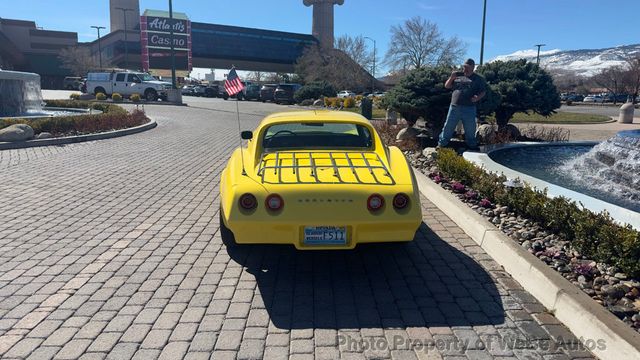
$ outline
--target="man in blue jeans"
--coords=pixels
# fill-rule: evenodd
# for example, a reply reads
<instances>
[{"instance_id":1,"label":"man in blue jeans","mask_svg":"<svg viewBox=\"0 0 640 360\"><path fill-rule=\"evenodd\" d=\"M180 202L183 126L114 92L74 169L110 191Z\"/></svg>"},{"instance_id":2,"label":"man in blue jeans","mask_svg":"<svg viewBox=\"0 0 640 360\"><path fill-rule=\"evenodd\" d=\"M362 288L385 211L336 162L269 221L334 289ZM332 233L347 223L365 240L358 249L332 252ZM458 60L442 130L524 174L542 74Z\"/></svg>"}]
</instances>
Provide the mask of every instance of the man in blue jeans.
<instances>
[{"instance_id":1,"label":"man in blue jeans","mask_svg":"<svg viewBox=\"0 0 640 360\"><path fill-rule=\"evenodd\" d=\"M452 136L459 121L462 121L465 135L465 141L469 149L477 150L478 146L475 134L476 130L476 103L480 101L484 96L486 92L486 82L482 77L474 72L475 67L475 63L473 59L467 59L463 66L463 71L454 71L445 83L447 89L454 89L448 114L442 131L439 137L438 146L443 147L447 146Z\"/></svg>"}]
</instances>

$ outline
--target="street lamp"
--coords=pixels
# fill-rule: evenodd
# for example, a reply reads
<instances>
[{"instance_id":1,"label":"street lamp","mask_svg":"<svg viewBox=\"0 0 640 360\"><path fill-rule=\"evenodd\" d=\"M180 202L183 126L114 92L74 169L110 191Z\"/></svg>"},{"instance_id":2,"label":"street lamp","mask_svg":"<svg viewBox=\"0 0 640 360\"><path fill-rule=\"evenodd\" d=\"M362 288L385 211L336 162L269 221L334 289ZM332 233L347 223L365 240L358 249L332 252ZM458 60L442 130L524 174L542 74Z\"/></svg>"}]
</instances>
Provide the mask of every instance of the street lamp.
<instances>
[{"instance_id":1,"label":"street lamp","mask_svg":"<svg viewBox=\"0 0 640 360\"><path fill-rule=\"evenodd\" d=\"M546 46L546 44L535 44L537 45L533 45L536 46L538 48L537 51L537 60L536 62L539 66L540 56L540 48L544 46Z\"/></svg>"},{"instance_id":2,"label":"street lamp","mask_svg":"<svg viewBox=\"0 0 640 360\"><path fill-rule=\"evenodd\" d=\"M116 7L116 9L121 10L123 11L124 25L124 32L125 52L125 57L124 61L125 65L125 68L128 68L128 46L127 33L126 12L129 11L134 11L134 9L120 7Z\"/></svg>"},{"instance_id":3,"label":"street lamp","mask_svg":"<svg viewBox=\"0 0 640 360\"><path fill-rule=\"evenodd\" d=\"M99 65L100 69L102 69L102 65L101 50L101 42L100 31L101 29L105 29L105 27L101 26L91 26L91 28L95 28L97 31L98 38L99 56Z\"/></svg>"},{"instance_id":4,"label":"street lamp","mask_svg":"<svg viewBox=\"0 0 640 360\"><path fill-rule=\"evenodd\" d=\"M366 39L373 41L374 47L373 53L373 57L372 82L372 93L376 92L375 91L375 83L376 77L375 79L376 69L376 40L369 37L363 37Z\"/></svg>"},{"instance_id":5,"label":"street lamp","mask_svg":"<svg viewBox=\"0 0 640 360\"><path fill-rule=\"evenodd\" d=\"M174 38L173 15L172 4L172 0L169 0L169 7L170 29L170 38L171 46L170 44L171 54L171 65L172 81L172 85L173 89L176 89L176 70L175 59Z\"/></svg>"},{"instance_id":6,"label":"street lamp","mask_svg":"<svg viewBox=\"0 0 640 360\"><path fill-rule=\"evenodd\" d=\"M486 18L486 14L487 0L484 0L483 16L482 25L481 44L480 63L478 64L483 65L484 48L485 30Z\"/></svg>"}]
</instances>

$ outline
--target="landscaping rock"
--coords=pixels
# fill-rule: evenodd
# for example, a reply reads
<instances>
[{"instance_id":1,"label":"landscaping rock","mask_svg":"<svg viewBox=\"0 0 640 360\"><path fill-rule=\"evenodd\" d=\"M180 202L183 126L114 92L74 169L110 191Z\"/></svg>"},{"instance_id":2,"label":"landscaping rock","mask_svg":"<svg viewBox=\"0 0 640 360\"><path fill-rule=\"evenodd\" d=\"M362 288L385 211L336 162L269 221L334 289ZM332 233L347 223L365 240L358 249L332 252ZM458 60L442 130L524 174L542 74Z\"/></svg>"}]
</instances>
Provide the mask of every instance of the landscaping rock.
<instances>
[{"instance_id":1,"label":"landscaping rock","mask_svg":"<svg viewBox=\"0 0 640 360\"><path fill-rule=\"evenodd\" d=\"M495 139L496 135L496 128L492 125L488 124L484 124L479 126L476 132L476 136L477 140L481 143L487 144L491 144Z\"/></svg>"},{"instance_id":2,"label":"landscaping rock","mask_svg":"<svg viewBox=\"0 0 640 360\"><path fill-rule=\"evenodd\" d=\"M4 128L0 130L0 142L10 142L23 141L27 140L32 139L34 135L34 131L29 125L23 124L15 124Z\"/></svg>"},{"instance_id":3,"label":"landscaping rock","mask_svg":"<svg viewBox=\"0 0 640 360\"><path fill-rule=\"evenodd\" d=\"M324 105L324 100L322 99L318 99L313 102L313 106L318 107L319 107Z\"/></svg>"},{"instance_id":4,"label":"landscaping rock","mask_svg":"<svg viewBox=\"0 0 640 360\"><path fill-rule=\"evenodd\" d=\"M607 297L610 299L614 299L617 300L623 297L626 293L624 289L617 285L603 285L601 289L602 293Z\"/></svg>"},{"instance_id":5,"label":"landscaping rock","mask_svg":"<svg viewBox=\"0 0 640 360\"><path fill-rule=\"evenodd\" d=\"M49 139L53 137L54 136L50 133L46 132L42 132L35 136L35 139Z\"/></svg>"},{"instance_id":6,"label":"landscaping rock","mask_svg":"<svg viewBox=\"0 0 640 360\"><path fill-rule=\"evenodd\" d=\"M416 130L418 129L411 127L407 127L409 128L404 128L399 131L396 137L396 140L406 140L414 138L419 134L419 130Z\"/></svg>"},{"instance_id":7,"label":"landscaping rock","mask_svg":"<svg viewBox=\"0 0 640 360\"><path fill-rule=\"evenodd\" d=\"M507 124L502 128L498 131L502 134L505 134L509 136L509 138L514 140L519 138L521 135L521 133L517 126L516 126L512 124Z\"/></svg>"}]
</instances>

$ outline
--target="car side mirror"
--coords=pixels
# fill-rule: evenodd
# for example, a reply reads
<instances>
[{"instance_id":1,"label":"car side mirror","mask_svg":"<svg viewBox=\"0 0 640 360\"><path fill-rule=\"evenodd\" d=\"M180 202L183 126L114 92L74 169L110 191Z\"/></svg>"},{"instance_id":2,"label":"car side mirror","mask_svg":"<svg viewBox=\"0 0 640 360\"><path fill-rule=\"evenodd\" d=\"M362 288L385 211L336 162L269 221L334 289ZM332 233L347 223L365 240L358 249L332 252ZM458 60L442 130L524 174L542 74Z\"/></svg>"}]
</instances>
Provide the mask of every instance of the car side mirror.
<instances>
[{"instance_id":1,"label":"car side mirror","mask_svg":"<svg viewBox=\"0 0 640 360\"><path fill-rule=\"evenodd\" d=\"M252 131L242 131L241 134L241 138L244 140L251 140L253 138L253 134Z\"/></svg>"}]
</instances>

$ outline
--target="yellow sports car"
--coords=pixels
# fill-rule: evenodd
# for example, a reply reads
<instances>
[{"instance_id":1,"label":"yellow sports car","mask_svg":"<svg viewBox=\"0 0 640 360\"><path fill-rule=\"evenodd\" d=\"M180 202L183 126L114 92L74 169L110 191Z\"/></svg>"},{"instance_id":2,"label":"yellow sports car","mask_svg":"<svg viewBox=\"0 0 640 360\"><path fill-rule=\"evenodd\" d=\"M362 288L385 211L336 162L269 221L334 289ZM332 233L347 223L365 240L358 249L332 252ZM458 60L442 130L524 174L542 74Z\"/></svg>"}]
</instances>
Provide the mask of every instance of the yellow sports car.
<instances>
[{"instance_id":1,"label":"yellow sports car","mask_svg":"<svg viewBox=\"0 0 640 360\"><path fill-rule=\"evenodd\" d=\"M248 145L235 150L221 176L220 189L221 199L220 220L223 233L230 230L236 243L293 244L298 249L353 249L358 243L375 242L411 241L422 220L419 195L413 172L402 152L396 147L386 147L369 121L357 114L335 111L299 111L273 114L264 118L255 132L245 131L240 136L248 141Z\"/></svg>"}]
</instances>

